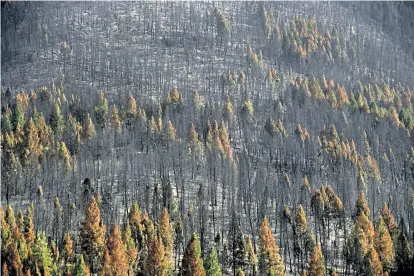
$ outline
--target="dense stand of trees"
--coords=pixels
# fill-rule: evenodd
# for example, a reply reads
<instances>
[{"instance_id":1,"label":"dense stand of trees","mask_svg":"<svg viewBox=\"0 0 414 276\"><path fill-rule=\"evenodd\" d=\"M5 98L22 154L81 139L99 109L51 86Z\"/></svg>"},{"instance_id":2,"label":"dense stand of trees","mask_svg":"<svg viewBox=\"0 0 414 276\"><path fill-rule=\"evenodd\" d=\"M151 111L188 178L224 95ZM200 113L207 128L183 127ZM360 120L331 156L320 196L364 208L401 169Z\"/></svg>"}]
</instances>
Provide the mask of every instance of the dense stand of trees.
<instances>
[{"instance_id":1,"label":"dense stand of trees","mask_svg":"<svg viewBox=\"0 0 414 276\"><path fill-rule=\"evenodd\" d=\"M315 227L315 231L309 228L303 207L299 205L294 221L290 220L291 216L287 208L283 214L289 221L289 234L294 241L294 248L285 258L289 260L290 270L284 262L267 216L262 221L258 235L259 243L253 247L251 236L236 226L237 236L230 228L230 238L224 241L220 236L210 241L204 259L199 236L194 232L186 244L182 244L182 219L173 220L165 207L158 221L154 221L147 212L143 213L136 202L131 208L121 227L115 223L107 233L100 211L103 200L98 196L93 196L85 210L85 215L77 234L62 233L56 237L56 241L47 238L44 232L39 231L34 223L34 206L30 205L24 215L21 210L16 214L11 206L1 209L2 228L1 232L2 274L7 275L142 275L219 275L227 274L238 275L285 275L292 272L291 262L295 262L295 273L302 275L335 275L340 272L346 275L410 275L414 270L414 258L404 220L398 225L385 204L375 226L370 218L370 211L364 193L360 192L354 210L352 231L345 239L343 245L339 245L338 232L345 233L344 224L335 224L333 233L329 231L329 218L318 218L324 227ZM315 211L325 207L337 214L339 221L346 220L341 200L335 195L331 187L327 186L314 193L312 207ZM329 234L335 235L334 245L328 245L331 241ZM338 252L333 246L342 248L343 252ZM183 254L178 248L183 246ZM312 232L317 233L316 239Z\"/></svg>"},{"instance_id":2,"label":"dense stand of trees","mask_svg":"<svg viewBox=\"0 0 414 276\"><path fill-rule=\"evenodd\" d=\"M362 24L364 18L352 18L350 22L333 26L318 20L321 12L333 17L336 9L343 11L346 5L296 6L291 3L140 3L49 3L35 8L31 4L7 3L2 11L2 29L5 15L12 19L5 24L17 30L15 34L8 29L2 49L2 71L6 72L1 91L2 199L2 273L10 275L223 275L384 275L405 275L413 273L414 187L414 124L412 82L408 73L414 61L401 58L403 50L385 54L392 47L383 32L376 30L365 37L360 37L376 25ZM14 79L18 65L22 63L20 79ZM36 66L40 69L28 74L29 66ZM65 19L57 22L60 32L53 29L57 18ZM375 51L379 56L374 60L368 54ZM24 39L28 46L16 47Z\"/></svg>"}]
</instances>

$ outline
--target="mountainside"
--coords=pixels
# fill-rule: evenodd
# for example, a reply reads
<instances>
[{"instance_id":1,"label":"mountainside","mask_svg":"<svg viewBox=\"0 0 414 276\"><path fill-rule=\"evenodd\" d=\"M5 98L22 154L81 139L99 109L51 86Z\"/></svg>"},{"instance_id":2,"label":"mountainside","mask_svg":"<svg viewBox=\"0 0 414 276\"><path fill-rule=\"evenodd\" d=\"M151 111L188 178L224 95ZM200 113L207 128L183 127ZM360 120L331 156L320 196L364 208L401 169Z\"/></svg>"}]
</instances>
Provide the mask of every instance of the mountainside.
<instances>
[{"instance_id":1,"label":"mountainside","mask_svg":"<svg viewBox=\"0 0 414 276\"><path fill-rule=\"evenodd\" d=\"M1 102L2 180L2 207L2 271L11 275L26 273L77 275L245 275L335 275L407 275L414 270L413 244L414 232L414 115L413 111L414 67L414 4L409 2L2 2L1 56L2 86ZM13 211L26 210L25 215Z\"/></svg>"}]
</instances>

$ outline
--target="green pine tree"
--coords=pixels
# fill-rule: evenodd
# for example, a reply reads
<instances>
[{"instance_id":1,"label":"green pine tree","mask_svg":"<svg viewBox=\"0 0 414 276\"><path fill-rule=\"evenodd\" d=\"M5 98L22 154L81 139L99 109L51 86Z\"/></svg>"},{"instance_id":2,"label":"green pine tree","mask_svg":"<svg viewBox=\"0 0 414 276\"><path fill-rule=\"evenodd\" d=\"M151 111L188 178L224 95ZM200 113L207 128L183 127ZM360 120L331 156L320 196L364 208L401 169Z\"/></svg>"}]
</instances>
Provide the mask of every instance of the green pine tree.
<instances>
[{"instance_id":1,"label":"green pine tree","mask_svg":"<svg viewBox=\"0 0 414 276\"><path fill-rule=\"evenodd\" d=\"M218 257L216 249L214 247L210 249L204 263L205 270L206 272L206 276L221 276L222 274L218 259Z\"/></svg>"}]
</instances>

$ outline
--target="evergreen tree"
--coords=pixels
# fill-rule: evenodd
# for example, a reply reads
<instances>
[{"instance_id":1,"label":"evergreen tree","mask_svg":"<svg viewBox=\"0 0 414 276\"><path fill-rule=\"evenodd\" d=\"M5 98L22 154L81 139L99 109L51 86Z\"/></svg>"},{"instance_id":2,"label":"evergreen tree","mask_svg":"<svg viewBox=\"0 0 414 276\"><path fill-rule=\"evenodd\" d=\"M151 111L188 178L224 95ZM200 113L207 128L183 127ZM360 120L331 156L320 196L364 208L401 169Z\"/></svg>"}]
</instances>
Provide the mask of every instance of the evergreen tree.
<instances>
[{"instance_id":1,"label":"evergreen tree","mask_svg":"<svg viewBox=\"0 0 414 276\"><path fill-rule=\"evenodd\" d=\"M126 247L126 251L127 253L130 270L129 274L132 274L136 269L136 267L138 259L138 249L135 242L131 235L131 228L129 222L128 222L124 232L123 235L123 241Z\"/></svg>"},{"instance_id":2,"label":"evergreen tree","mask_svg":"<svg viewBox=\"0 0 414 276\"><path fill-rule=\"evenodd\" d=\"M23 127L25 120L24 115L22 109L19 105L16 105L12 110L11 123L13 131L15 131L18 129Z\"/></svg>"},{"instance_id":3,"label":"evergreen tree","mask_svg":"<svg viewBox=\"0 0 414 276\"><path fill-rule=\"evenodd\" d=\"M260 256L260 267L263 275L273 275L271 276L285 275L284 270L284 264L279 254L279 248L277 245L268 221L266 216L262 222L259 236Z\"/></svg>"},{"instance_id":4,"label":"evergreen tree","mask_svg":"<svg viewBox=\"0 0 414 276\"><path fill-rule=\"evenodd\" d=\"M170 224L170 218L166 208L164 208L158 226L158 230L163 242L165 253L165 259L168 265L168 269L172 271L173 265L173 257L174 243L173 230Z\"/></svg>"},{"instance_id":5,"label":"evergreen tree","mask_svg":"<svg viewBox=\"0 0 414 276\"><path fill-rule=\"evenodd\" d=\"M83 139L88 140L95 136L95 127L93 122L91 118L89 113L88 112L87 118L84 125L82 129L83 131L82 135Z\"/></svg>"},{"instance_id":6,"label":"evergreen tree","mask_svg":"<svg viewBox=\"0 0 414 276\"><path fill-rule=\"evenodd\" d=\"M73 244L72 239L70 233L66 233L64 237L63 244L63 249L61 255L60 255L65 264L73 264L75 260L75 256L73 248Z\"/></svg>"},{"instance_id":7,"label":"evergreen tree","mask_svg":"<svg viewBox=\"0 0 414 276\"><path fill-rule=\"evenodd\" d=\"M235 114L234 110L233 105L231 102L229 95L227 98L227 102L226 102L223 114L225 121L226 119L229 123L233 123L235 119Z\"/></svg>"},{"instance_id":8,"label":"evergreen tree","mask_svg":"<svg viewBox=\"0 0 414 276\"><path fill-rule=\"evenodd\" d=\"M389 209L387 204L384 204L381 214L383 218L384 222L388 229L389 232L394 242L398 236L398 226L396 222L395 221L394 217Z\"/></svg>"},{"instance_id":9,"label":"evergreen tree","mask_svg":"<svg viewBox=\"0 0 414 276\"><path fill-rule=\"evenodd\" d=\"M201 258L201 251L199 239L194 232L184 252L182 263L182 267L181 276L205 276L206 274L203 264L203 260Z\"/></svg>"},{"instance_id":10,"label":"evergreen tree","mask_svg":"<svg viewBox=\"0 0 414 276\"><path fill-rule=\"evenodd\" d=\"M32 118L30 118L26 123L24 127L24 134L25 136L23 145L23 149L24 151L22 153L21 158L23 165L27 165L34 161L36 165L38 161L37 159L39 155L40 155L42 151L42 147L40 141L37 128L34 123Z\"/></svg>"},{"instance_id":11,"label":"evergreen tree","mask_svg":"<svg viewBox=\"0 0 414 276\"><path fill-rule=\"evenodd\" d=\"M383 269L382 264L377 253L375 249L371 246L371 248L370 249L365 257L364 268L363 266L364 271L364 275L381 276L383 275Z\"/></svg>"},{"instance_id":12,"label":"evergreen tree","mask_svg":"<svg viewBox=\"0 0 414 276\"><path fill-rule=\"evenodd\" d=\"M35 233L33 219L33 209L34 209L33 205L30 205L27 210L24 219L24 234L27 244L30 245L34 242L35 238Z\"/></svg>"},{"instance_id":13,"label":"evergreen tree","mask_svg":"<svg viewBox=\"0 0 414 276\"><path fill-rule=\"evenodd\" d=\"M256 256L252 242L250 235L247 238L246 244L246 248L248 257L248 263L250 266L250 274L256 275L255 274L256 270L256 266L257 260Z\"/></svg>"},{"instance_id":14,"label":"evergreen tree","mask_svg":"<svg viewBox=\"0 0 414 276\"><path fill-rule=\"evenodd\" d=\"M145 265L145 275L156 276L166 276L171 272L168 261L166 258L165 249L162 238L159 234L157 236L151 239L149 243L148 254Z\"/></svg>"},{"instance_id":15,"label":"evergreen tree","mask_svg":"<svg viewBox=\"0 0 414 276\"><path fill-rule=\"evenodd\" d=\"M76 120L72 115L69 115L67 122L66 120L64 135L66 143L69 149L72 153L77 153L80 151L81 141L81 133L82 127Z\"/></svg>"},{"instance_id":16,"label":"evergreen tree","mask_svg":"<svg viewBox=\"0 0 414 276\"><path fill-rule=\"evenodd\" d=\"M82 254L78 254L77 256L77 260L75 268L73 274L75 276L89 276L90 274L89 269L86 264L85 262Z\"/></svg>"},{"instance_id":17,"label":"evergreen tree","mask_svg":"<svg viewBox=\"0 0 414 276\"><path fill-rule=\"evenodd\" d=\"M90 268L92 273L96 273L100 268L101 266L105 248L105 227L102 223L98 203L96 197L92 197L92 199L89 204L85 212L85 219L82 223L80 231L80 239L82 252L87 263Z\"/></svg>"},{"instance_id":18,"label":"evergreen tree","mask_svg":"<svg viewBox=\"0 0 414 276\"><path fill-rule=\"evenodd\" d=\"M53 106L50 117L50 122L51 128L55 135L60 135L63 129L64 123L64 119L62 113L61 115L61 110L58 102L56 101L54 105Z\"/></svg>"},{"instance_id":19,"label":"evergreen tree","mask_svg":"<svg viewBox=\"0 0 414 276\"><path fill-rule=\"evenodd\" d=\"M111 276L114 272L114 270L112 266L111 259L108 249L106 247L104 255L102 267L99 273L100 275L101 276Z\"/></svg>"},{"instance_id":20,"label":"evergreen tree","mask_svg":"<svg viewBox=\"0 0 414 276\"><path fill-rule=\"evenodd\" d=\"M394 258L394 251L392 239L384 222L384 221L381 215L377 222L376 228L375 241L374 245L376 250L383 265L385 271L390 272L393 266Z\"/></svg>"},{"instance_id":21,"label":"evergreen tree","mask_svg":"<svg viewBox=\"0 0 414 276\"><path fill-rule=\"evenodd\" d=\"M319 244L317 244L314 248L309 265L309 276L326 276L325 269L324 259L321 248Z\"/></svg>"},{"instance_id":22,"label":"evergreen tree","mask_svg":"<svg viewBox=\"0 0 414 276\"><path fill-rule=\"evenodd\" d=\"M64 142L57 143L58 151L58 155L61 161L62 159L63 161L64 162L59 162L60 166L61 166L67 171L71 171L72 169L72 159L69 151Z\"/></svg>"},{"instance_id":23,"label":"evergreen tree","mask_svg":"<svg viewBox=\"0 0 414 276\"><path fill-rule=\"evenodd\" d=\"M231 157L231 153L230 144L228 136L227 129L225 125L224 121L222 121L220 126L219 135L220 141L224 151L228 157Z\"/></svg>"},{"instance_id":24,"label":"evergreen tree","mask_svg":"<svg viewBox=\"0 0 414 276\"><path fill-rule=\"evenodd\" d=\"M165 126L165 136L167 139L168 140L174 140L176 136L176 132L174 127L171 122L172 121L168 121L166 125Z\"/></svg>"},{"instance_id":25,"label":"evergreen tree","mask_svg":"<svg viewBox=\"0 0 414 276\"><path fill-rule=\"evenodd\" d=\"M110 257L110 266L112 270L111 275L117 275L119 276L124 275L128 275L129 267L128 257L127 255L126 248L121 238L121 233L120 233L118 225L115 224L112 229L111 234L108 239L107 244L107 249L109 253Z\"/></svg>"},{"instance_id":26,"label":"evergreen tree","mask_svg":"<svg viewBox=\"0 0 414 276\"><path fill-rule=\"evenodd\" d=\"M358 198L356 202L356 215L359 216L362 212L365 213L366 216L369 216L370 214L370 210L368 206L368 204L365 197L365 194L361 191L359 194Z\"/></svg>"},{"instance_id":27,"label":"evergreen tree","mask_svg":"<svg viewBox=\"0 0 414 276\"><path fill-rule=\"evenodd\" d=\"M142 234L143 228L141 222L141 214L138 203L136 202L135 202L132 207L128 215L129 224L131 228L131 235L137 245L137 246L141 247L142 245L142 238L143 232Z\"/></svg>"},{"instance_id":28,"label":"evergreen tree","mask_svg":"<svg viewBox=\"0 0 414 276\"><path fill-rule=\"evenodd\" d=\"M100 92L99 97L98 103L97 104L94 108L94 111L97 124L100 128L104 128L105 127L108 120L109 107L108 102L105 97L103 92Z\"/></svg>"},{"instance_id":29,"label":"evergreen tree","mask_svg":"<svg viewBox=\"0 0 414 276\"><path fill-rule=\"evenodd\" d=\"M49 248L46 236L47 235L43 232L44 233L38 233L36 237L36 239L32 246L32 254L31 259L35 265L39 268L42 273L42 275L50 275L52 268L53 262L52 253Z\"/></svg>"},{"instance_id":30,"label":"evergreen tree","mask_svg":"<svg viewBox=\"0 0 414 276\"><path fill-rule=\"evenodd\" d=\"M414 272L414 268L411 263L413 259L413 252L408 239L404 231L400 229L399 234L397 240L396 239L395 253L396 275L410 275L410 273Z\"/></svg>"},{"instance_id":31,"label":"evergreen tree","mask_svg":"<svg viewBox=\"0 0 414 276\"><path fill-rule=\"evenodd\" d=\"M135 119L137 112L137 108L135 98L131 95L128 100L127 106L125 111L127 120L132 121L134 119Z\"/></svg>"},{"instance_id":32,"label":"evergreen tree","mask_svg":"<svg viewBox=\"0 0 414 276\"><path fill-rule=\"evenodd\" d=\"M191 123L188 133L188 139L189 147L191 151L191 153L193 153L195 154L199 152L200 148L200 143L198 138L198 134L195 128L194 123Z\"/></svg>"},{"instance_id":33,"label":"evergreen tree","mask_svg":"<svg viewBox=\"0 0 414 276\"><path fill-rule=\"evenodd\" d=\"M242 110L243 119L246 125L247 124L252 123L254 119L254 110L253 105L250 99L246 101L245 101L243 105Z\"/></svg>"},{"instance_id":34,"label":"evergreen tree","mask_svg":"<svg viewBox=\"0 0 414 276\"><path fill-rule=\"evenodd\" d=\"M112 115L111 122L112 126L117 134L121 134L122 132L122 124L120 119L118 110L115 104L114 103L112 110Z\"/></svg>"},{"instance_id":35,"label":"evergreen tree","mask_svg":"<svg viewBox=\"0 0 414 276\"><path fill-rule=\"evenodd\" d=\"M302 234L306 232L307 230L307 224L306 215L301 204L299 204L295 219L296 230L297 230L299 234Z\"/></svg>"},{"instance_id":36,"label":"evergreen tree","mask_svg":"<svg viewBox=\"0 0 414 276\"><path fill-rule=\"evenodd\" d=\"M37 128L38 130L39 137L43 147L43 150L46 151L49 149L51 133L51 129L50 128L46 123L45 119L43 115L41 115L39 121Z\"/></svg>"},{"instance_id":37,"label":"evergreen tree","mask_svg":"<svg viewBox=\"0 0 414 276\"><path fill-rule=\"evenodd\" d=\"M13 242L7 245L7 254L5 255L2 254L2 262L5 261L8 265L8 273L11 275L21 275L22 273L23 266L18 249L15 242Z\"/></svg>"},{"instance_id":38,"label":"evergreen tree","mask_svg":"<svg viewBox=\"0 0 414 276\"><path fill-rule=\"evenodd\" d=\"M218 259L218 257L216 249L214 247L210 249L206 258L204 264L206 275L207 276L221 276L222 274Z\"/></svg>"}]
</instances>

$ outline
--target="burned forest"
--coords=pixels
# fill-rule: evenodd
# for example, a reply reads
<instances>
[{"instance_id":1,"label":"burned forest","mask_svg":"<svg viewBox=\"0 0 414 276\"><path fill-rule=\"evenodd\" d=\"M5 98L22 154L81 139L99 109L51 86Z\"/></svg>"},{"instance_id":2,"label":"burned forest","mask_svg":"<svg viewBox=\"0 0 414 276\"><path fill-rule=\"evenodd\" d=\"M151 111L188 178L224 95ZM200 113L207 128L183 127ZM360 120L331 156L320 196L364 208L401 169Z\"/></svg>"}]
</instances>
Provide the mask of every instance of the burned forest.
<instances>
[{"instance_id":1,"label":"burned forest","mask_svg":"<svg viewBox=\"0 0 414 276\"><path fill-rule=\"evenodd\" d=\"M211 276L253 276L414 275L414 62L414 2L264 2L260 1L196 2L183 1L89 2L47 2L1 1L1 271L2 275L82 276L86 275Z\"/></svg>"}]
</instances>

